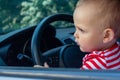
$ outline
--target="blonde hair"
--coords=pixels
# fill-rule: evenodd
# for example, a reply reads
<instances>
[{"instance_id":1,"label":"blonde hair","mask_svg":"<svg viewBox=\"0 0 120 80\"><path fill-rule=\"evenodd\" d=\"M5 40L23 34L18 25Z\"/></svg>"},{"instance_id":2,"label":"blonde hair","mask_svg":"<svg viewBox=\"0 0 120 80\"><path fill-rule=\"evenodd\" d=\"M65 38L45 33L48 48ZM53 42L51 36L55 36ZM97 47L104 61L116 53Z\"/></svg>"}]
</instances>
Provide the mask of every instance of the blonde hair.
<instances>
[{"instance_id":1,"label":"blonde hair","mask_svg":"<svg viewBox=\"0 0 120 80\"><path fill-rule=\"evenodd\" d=\"M106 26L109 27L114 30L115 34L115 37L118 38L120 37L120 0L79 0L76 6L76 8L77 8L83 5L92 4L96 6L98 8L99 8L100 12L101 13L97 15L101 15L103 19Z\"/></svg>"}]
</instances>

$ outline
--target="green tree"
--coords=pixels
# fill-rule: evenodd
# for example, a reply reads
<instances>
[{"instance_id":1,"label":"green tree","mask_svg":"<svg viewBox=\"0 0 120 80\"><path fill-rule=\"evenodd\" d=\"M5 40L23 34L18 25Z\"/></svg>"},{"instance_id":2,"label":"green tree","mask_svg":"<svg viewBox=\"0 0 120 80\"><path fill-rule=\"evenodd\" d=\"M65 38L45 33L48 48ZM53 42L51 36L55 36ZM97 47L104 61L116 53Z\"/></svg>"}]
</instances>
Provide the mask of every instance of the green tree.
<instances>
[{"instance_id":1,"label":"green tree","mask_svg":"<svg viewBox=\"0 0 120 80\"><path fill-rule=\"evenodd\" d=\"M40 20L47 16L58 13L67 13L72 14L76 3L78 1L76 0L0 0L0 18L1 22L0 23L1 27L0 28L0 32L7 32L17 29L33 25L38 24L39 21L40 23Z\"/></svg>"},{"instance_id":2,"label":"green tree","mask_svg":"<svg viewBox=\"0 0 120 80\"><path fill-rule=\"evenodd\" d=\"M72 14L76 3L78 1L76 0L29 0L31 1L26 1L22 2L22 7L21 14L23 17L23 19L21 21L22 26L37 24L40 20L46 16L48 16L52 14L61 13L67 13Z\"/></svg>"},{"instance_id":3,"label":"green tree","mask_svg":"<svg viewBox=\"0 0 120 80\"><path fill-rule=\"evenodd\" d=\"M13 30L13 29L17 28L18 25L16 25L20 23L20 17L21 3L23 0L0 0L0 32L2 33ZM17 27L12 27L15 26Z\"/></svg>"}]
</instances>

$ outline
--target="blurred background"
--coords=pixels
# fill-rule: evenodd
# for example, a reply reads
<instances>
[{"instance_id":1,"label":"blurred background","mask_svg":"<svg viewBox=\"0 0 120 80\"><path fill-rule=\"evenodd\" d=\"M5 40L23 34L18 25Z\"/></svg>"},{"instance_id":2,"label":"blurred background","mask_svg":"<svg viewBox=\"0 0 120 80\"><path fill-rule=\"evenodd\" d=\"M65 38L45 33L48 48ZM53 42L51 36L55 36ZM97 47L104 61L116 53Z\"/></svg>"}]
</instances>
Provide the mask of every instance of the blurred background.
<instances>
[{"instance_id":1,"label":"blurred background","mask_svg":"<svg viewBox=\"0 0 120 80\"><path fill-rule=\"evenodd\" d=\"M64 13L73 14L73 13L76 3L79 0L0 0L0 35L7 33L14 30L26 27L29 27L37 24L41 21L40 20L47 16L58 13Z\"/></svg>"}]
</instances>

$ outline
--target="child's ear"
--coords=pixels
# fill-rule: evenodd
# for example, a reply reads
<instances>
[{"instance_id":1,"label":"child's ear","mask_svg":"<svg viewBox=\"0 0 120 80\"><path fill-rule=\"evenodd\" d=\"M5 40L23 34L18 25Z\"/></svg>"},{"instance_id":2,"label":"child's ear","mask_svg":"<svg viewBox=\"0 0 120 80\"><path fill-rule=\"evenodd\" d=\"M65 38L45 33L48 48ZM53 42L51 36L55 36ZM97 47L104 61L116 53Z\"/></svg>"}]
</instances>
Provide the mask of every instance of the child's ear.
<instances>
[{"instance_id":1,"label":"child's ear","mask_svg":"<svg viewBox=\"0 0 120 80\"><path fill-rule=\"evenodd\" d=\"M114 34L115 36L114 31L110 28L108 28L104 30L104 35L103 42L106 43L112 41L114 38Z\"/></svg>"}]
</instances>

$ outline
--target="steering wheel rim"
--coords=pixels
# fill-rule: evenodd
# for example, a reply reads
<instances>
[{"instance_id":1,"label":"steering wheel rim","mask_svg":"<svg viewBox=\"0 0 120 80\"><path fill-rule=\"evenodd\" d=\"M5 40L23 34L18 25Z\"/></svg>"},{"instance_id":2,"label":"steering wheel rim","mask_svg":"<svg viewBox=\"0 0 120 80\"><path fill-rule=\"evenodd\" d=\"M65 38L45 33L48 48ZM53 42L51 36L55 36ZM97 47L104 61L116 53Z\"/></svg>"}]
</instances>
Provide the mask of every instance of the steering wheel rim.
<instances>
[{"instance_id":1,"label":"steering wheel rim","mask_svg":"<svg viewBox=\"0 0 120 80\"><path fill-rule=\"evenodd\" d=\"M31 50L33 61L35 65L43 65L43 60L42 53L40 49L41 45L40 47L42 37L43 35L44 30L49 26L45 26L55 21L67 21L73 23L73 19L72 15L68 14L55 14L50 16L49 16L45 18L38 24L33 33L31 43Z\"/></svg>"}]
</instances>

